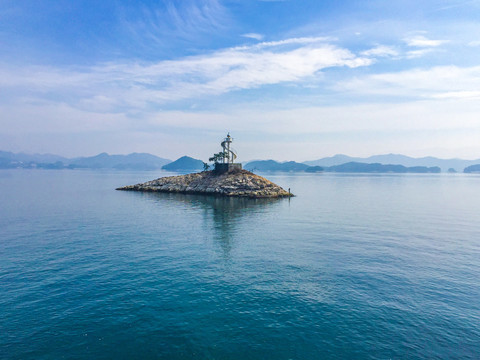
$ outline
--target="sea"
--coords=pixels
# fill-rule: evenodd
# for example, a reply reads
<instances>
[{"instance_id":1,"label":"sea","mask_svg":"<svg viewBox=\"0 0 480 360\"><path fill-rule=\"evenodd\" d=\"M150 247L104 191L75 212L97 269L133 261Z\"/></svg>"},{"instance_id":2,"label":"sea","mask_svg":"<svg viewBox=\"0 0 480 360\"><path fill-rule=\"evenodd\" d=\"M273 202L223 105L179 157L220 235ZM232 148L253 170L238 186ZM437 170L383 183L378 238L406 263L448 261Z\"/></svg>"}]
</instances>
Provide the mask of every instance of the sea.
<instances>
[{"instance_id":1,"label":"sea","mask_svg":"<svg viewBox=\"0 0 480 360\"><path fill-rule=\"evenodd\" d=\"M480 359L480 174L393 174L277 173L261 174L297 195L289 199L242 199L189 195L115 191L119 187L173 174L160 171L20 170L0 170L0 359L394 359Z\"/></svg>"}]
</instances>

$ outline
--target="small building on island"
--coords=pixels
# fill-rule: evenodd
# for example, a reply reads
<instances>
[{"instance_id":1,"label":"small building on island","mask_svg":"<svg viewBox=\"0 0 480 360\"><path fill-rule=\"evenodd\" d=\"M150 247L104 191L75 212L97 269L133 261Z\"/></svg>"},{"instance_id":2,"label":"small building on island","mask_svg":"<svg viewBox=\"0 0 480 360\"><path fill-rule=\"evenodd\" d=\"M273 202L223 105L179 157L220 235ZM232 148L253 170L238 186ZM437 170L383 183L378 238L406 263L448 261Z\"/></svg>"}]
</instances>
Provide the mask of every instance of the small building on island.
<instances>
[{"instance_id":1,"label":"small building on island","mask_svg":"<svg viewBox=\"0 0 480 360\"><path fill-rule=\"evenodd\" d=\"M233 139L228 133L227 136L221 143L222 151L213 155L208 161L214 162L214 170L210 171L205 170L201 172L177 176L164 177L143 183L124 186L116 189L121 190L147 192L158 192L192 194L196 194L231 197L266 198L277 198L290 197L294 196L289 189L286 191L281 187L262 177L246 170L242 170L242 164L234 162L238 156L231 146ZM208 164L204 163L207 169Z\"/></svg>"},{"instance_id":2,"label":"small building on island","mask_svg":"<svg viewBox=\"0 0 480 360\"><path fill-rule=\"evenodd\" d=\"M223 173L242 170L242 163L234 163L235 159L237 158L237 154L235 150L231 147L231 143L233 142L233 138L228 133L226 138L221 142L222 151L220 153L216 154L208 160L214 161L214 171L217 173Z\"/></svg>"}]
</instances>

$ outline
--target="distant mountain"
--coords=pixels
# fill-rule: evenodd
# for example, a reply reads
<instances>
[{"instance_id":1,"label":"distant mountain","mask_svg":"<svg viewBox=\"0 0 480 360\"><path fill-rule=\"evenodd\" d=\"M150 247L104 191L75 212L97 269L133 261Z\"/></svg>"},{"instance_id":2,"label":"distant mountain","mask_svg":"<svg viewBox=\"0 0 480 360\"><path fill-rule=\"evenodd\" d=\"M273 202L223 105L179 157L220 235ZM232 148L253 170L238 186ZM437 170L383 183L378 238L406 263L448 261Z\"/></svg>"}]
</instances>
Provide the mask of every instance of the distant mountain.
<instances>
[{"instance_id":1,"label":"distant mountain","mask_svg":"<svg viewBox=\"0 0 480 360\"><path fill-rule=\"evenodd\" d=\"M394 165L388 164L386 165L378 163L368 163L350 162L345 164L337 165L325 168L325 171L330 172L337 172L360 173L440 173L441 169L438 167L426 167L420 166L410 167L406 167L402 165Z\"/></svg>"},{"instance_id":2,"label":"distant mountain","mask_svg":"<svg viewBox=\"0 0 480 360\"><path fill-rule=\"evenodd\" d=\"M408 167L400 165L373 163L349 162L338 165L321 167L323 166L309 166L305 164L297 163L293 161L281 163L273 160L257 160L248 163L245 165L245 169L253 171L261 171L266 172L268 171L301 172L305 171L311 173L326 171L327 172L338 172L361 173L386 173L390 172L395 173L440 173L441 169L438 167L432 167L418 166ZM342 158L343 156L337 157Z\"/></svg>"},{"instance_id":3,"label":"distant mountain","mask_svg":"<svg viewBox=\"0 0 480 360\"><path fill-rule=\"evenodd\" d=\"M171 162L171 160L166 159L145 153L134 153L127 155L110 155L106 153L102 153L92 157L85 157L73 159L69 162L70 167L80 168L101 169L117 169L122 170L126 169L139 170L153 170L160 169L165 165Z\"/></svg>"},{"instance_id":4,"label":"distant mountain","mask_svg":"<svg viewBox=\"0 0 480 360\"><path fill-rule=\"evenodd\" d=\"M162 169L170 171L190 171L203 170L204 162L200 160L192 158L187 156L184 156L166 165L162 166Z\"/></svg>"},{"instance_id":5,"label":"distant mountain","mask_svg":"<svg viewBox=\"0 0 480 360\"><path fill-rule=\"evenodd\" d=\"M0 157L0 169L7 169L19 167L19 165L18 163L7 158L4 158Z\"/></svg>"},{"instance_id":6,"label":"distant mountain","mask_svg":"<svg viewBox=\"0 0 480 360\"><path fill-rule=\"evenodd\" d=\"M312 161L307 161L303 163L312 166L321 166L326 167L344 164L349 162L370 163L378 163L386 165L391 164L397 164L409 167L419 166L432 167L439 166L444 173L449 169L453 169L460 173L464 168L468 166L480 163L480 160L446 159L441 159L433 157L414 158L403 155L395 154L387 154L385 155L377 155L364 158L356 157L352 157L345 155L337 155Z\"/></svg>"},{"instance_id":7,"label":"distant mountain","mask_svg":"<svg viewBox=\"0 0 480 360\"><path fill-rule=\"evenodd\" d=\"M0 169L19 168L64 168L65 166L64 162L68 162L68 159L57 155L47 154L30 154L6 152L7 151L0 151Z\"/></svg>"},{"instance_id":8,"label":"distant mountain","mask_svg":"<svg viewBox=\"0 0 480 360\"><path fill-rule=\"evenodd\" d=\"M259 160L257 161L252 161L246 164L244 167L246 170L255 171L281 171L285 172L296 171L305 171L309 166L305 164L299 163L293 161L285 162L281 163L273 160Z\"/></svg>"},{"instance_id":9,"label":"distant mountain","mask_svg":"<svg viewBox=\"0 0 480 360\"><path fill-rule=\"evenodd\" d=\"M17 153L2 151L0 151L0 159L5 159L10 160L16 162L28 163L32 162L39 163L54 163L59 161L63 162L67 162L69 160L66 158L61 156L50 154L33 154Z\"/></svg>"},{"instance_id":10,"label":"distant mountain","mask_svg":"<svg viewBox=\"0 0 480 360\"><path fill-rule=\"evenodd\" d=\"M464 173L480 173L480 164L476 164L465 168L464 171Z\"/></svg>"},{"instance_id":11,"label":"distant mountain","mask_svg":"<svg viewBox=\"0 0 480 360\"><path fill-rule=\"evenodd\" d=\"M171 171L188 171L203 170L203 161L186 156L182 157L173 162L147 153L134 153L127 155L111 155L104 153L95 156L75 158L71 159L52 154L34 154L16 153L5 151L0 151L0 169L19 168L61 169L65 168L110 169L152 170L163 169ZM339 154L331 157L300 163L294 161L284 162L279 162L272 160L257 160L249 162L243 167L248 170L267 171L280 171L289 172L293 171L320 172L322 167L325 171L334 171L327 168L350 163L390 165L400 165L406 168L417 168L405 172L421 172L427 169L438 167L445 172L479 172L473 165L480 165L480 160L446 159L441 159L433 157L414 158L403 155L395 154L377 155L365 158L353 157ZM370 169L364 168L362 172ZM427 172L435 172L433 169Z\"/></svg>"},{"instance_id":12,"label":"distant mountain","mask_svg":"<svg viewBox=\"0 0 480 360\"><path fill-rule=\"evenodd\" d=\"M363 160L361 158L351 157L346 155L340 154L338 154L333 156L311 161L307 161L303 162L305 164L311 166L319 166L326 167L338 165L350 162L359 161Z\"/></svg>"},{"instance_id":13,"label":"distant mountain","mask_svg":"<svg viewBox=\"0 0 480 360\"><path fill-rule=\"evenodd\" d=\"M144 170L151 170L160 169L163 165L168 164L171 160L161 158L150 154L142 153L134 153L127 155L111 155L104 153L91 157L84 157L71 159L51 154L38 154L30 155L21 153L15 154L10 152L0 151L0 168L38 168L49 169L78 168L101 169L121 169Z\"/></svg>"},{"instance_id":14,"label":"distant mountain","mask_svg":"<svg viewBox=\"0 0 480 360\"><path fill-rule=\"evenodd\" d=\"M324 171L324 168L319 166L311 166L306 169L305 168L305 172L312 173L320 172Z\"/></svg>"}]
</instances>

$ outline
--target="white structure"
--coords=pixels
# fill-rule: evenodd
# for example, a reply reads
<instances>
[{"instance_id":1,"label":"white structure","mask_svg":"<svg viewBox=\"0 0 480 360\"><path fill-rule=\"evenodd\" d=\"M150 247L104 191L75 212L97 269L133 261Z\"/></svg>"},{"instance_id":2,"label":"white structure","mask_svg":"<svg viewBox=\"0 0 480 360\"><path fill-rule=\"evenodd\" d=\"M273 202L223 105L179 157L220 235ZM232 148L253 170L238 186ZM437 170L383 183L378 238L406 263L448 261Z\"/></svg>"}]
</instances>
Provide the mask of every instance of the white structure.
<instances>
[{"instance_id":1,"label":"white structure","mask_svg":"<svg viewBox=\"0 0 480 360\"><path fill-rule=\"evenodd\" d=\"M227 136L223 141L221 145L223 149L223 163L229 163L233 164L235 159L237 158L237 156L235 152L231 149L230 145L233 141L233 139L228 133Z\"/></svg>"},{"instance_id":2,"label":"white structure","mask_svg":"<svg viewBox=\"0 0 480 360\"><path fill-rule=\"evenodd\" d=\"M216 162L214 170L217 173L223 173L242 170L242 164L235 164L234 162L237 157L236 152L231 148L231 144L233 141L233 139L228 133L227 136L221 143L223 151L219 154L221 154L221 163Z\"/></svg>"}]
</instances>

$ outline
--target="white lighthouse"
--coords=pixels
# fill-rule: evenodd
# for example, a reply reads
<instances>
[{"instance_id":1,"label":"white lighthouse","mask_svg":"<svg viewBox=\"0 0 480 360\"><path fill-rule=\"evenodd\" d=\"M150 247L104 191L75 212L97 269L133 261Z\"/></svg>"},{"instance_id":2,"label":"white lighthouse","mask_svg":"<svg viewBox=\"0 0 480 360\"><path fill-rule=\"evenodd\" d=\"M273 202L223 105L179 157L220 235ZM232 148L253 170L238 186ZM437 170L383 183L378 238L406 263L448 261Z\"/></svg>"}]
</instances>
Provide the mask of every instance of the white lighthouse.
<instances>
[{"instance_id":1,"label":"white lighthouse","mask_svg":"<svg viewBox=\"0 0 480 360\"><path fill-rule=\"evenodd\" d=\"M223 173L228 172L235 170L242 170L242 164L238 164L234 163L237 156L236 152L231 148L231 144L233 140L229 133L228 133L226 138L221 142L222 152L221 151L222 157L222 163L215 163L215 172L219 173Z\"/></svg>"},{"instance_id":2,"label":"white lighthouse","mask_svg":"<svg viewBox=\"0 0 480 360\"><path fill-rule=\"evenodd\" d=\"M236 154L230 146L233 141L233 139L228 133L226 138L222 141L221 145L223 149L223 163L229 163L233 164L235 159L238 158Z\"/></svg>"}]
</instances>

